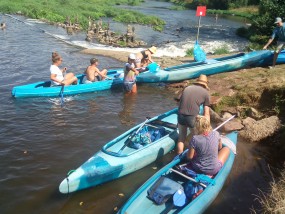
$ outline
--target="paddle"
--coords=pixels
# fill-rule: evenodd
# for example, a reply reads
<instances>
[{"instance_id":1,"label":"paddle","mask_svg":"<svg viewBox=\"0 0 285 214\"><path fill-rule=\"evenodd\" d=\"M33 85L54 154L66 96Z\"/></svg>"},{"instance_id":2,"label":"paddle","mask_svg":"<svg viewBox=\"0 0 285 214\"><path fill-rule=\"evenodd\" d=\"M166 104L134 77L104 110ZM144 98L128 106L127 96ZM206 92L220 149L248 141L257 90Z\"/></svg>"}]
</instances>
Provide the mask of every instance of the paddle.
<instances>
[{"instance_id":1,"label":"paddle","mask_svg":"<svg viewBox=\"0 0 285 214\"><path fill-rule=\"evenodd\" d=\"M61 103L61 107L63 107L64 103L64 85L62 85L60 92Z\"/></svg>"},{"instance_id":2,"label":"paddle","mask_svg":"<svg viewBox=\"0 0 285 214\"><path fill-rule=\"evenodd\" d=\"M123 147L118 151L118 154L120 154L124 149L128 144L129 146L129 144L135 135L139 134L138 133L143 127L150 119L148 116L147 118L137 130L138 131L134 132L130 135L129 136L125 142Z\"/></svg>"}]
</instances>

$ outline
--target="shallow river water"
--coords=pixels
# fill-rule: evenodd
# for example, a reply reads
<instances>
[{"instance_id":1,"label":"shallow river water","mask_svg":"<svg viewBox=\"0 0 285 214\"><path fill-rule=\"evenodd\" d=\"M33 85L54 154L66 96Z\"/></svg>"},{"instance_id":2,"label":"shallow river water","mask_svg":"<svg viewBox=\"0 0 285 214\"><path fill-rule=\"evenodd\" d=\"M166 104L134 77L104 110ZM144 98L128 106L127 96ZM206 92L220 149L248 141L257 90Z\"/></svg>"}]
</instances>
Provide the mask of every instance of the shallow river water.
<instances>
[{"instance_id":1,"label":"shallow river water","mask_svg":"<svg viewBox=\"0 0 285 214\"><path fill-rule=\"evenodd\" d=\"M58 51L63 57L63 64L76 74L81 73L89 63L90 55L79 54L80 48L70 45L52 36L48 32L56 32L67 37L60 28L44 25L40 26L46 33L39 29L38 25L34 25L32 20L25 23L10 17L0 14L0 21L4 19L7 25L7 29L0 32L0 69L1 73L0 120L0 210L0 214L34 213L114 213L114 209L121 206L136 189L150 176L158 169L175 157L173 152L156 162L130 175L106 184L68 195L59 194L58 185L70 169L76 169L107 142L130 128L135 124L144 121L146 116L154 116L176 107L172 94L160 85L140 85L136 96L125 97L122 89L80 95L66 98L65 105L62 109L58 98L37 98L17 99L11 98L11 91L14 86L48 79L51 54L52 51ZM238 146L238 154L231 173L218 197L205 213L248 213L251 206L257 202L252 201L258 192L257 188L263 189L267 187L269 176L267 165L264 159L260 157L262 150L256 150L254 145L239 141ZM100 67L121 67L123 63L110 58L97 56L101 62ZM125 194L122 198L119 193ZM22 20L24 17L16 17Z\"/></svg>"}]
</instances>

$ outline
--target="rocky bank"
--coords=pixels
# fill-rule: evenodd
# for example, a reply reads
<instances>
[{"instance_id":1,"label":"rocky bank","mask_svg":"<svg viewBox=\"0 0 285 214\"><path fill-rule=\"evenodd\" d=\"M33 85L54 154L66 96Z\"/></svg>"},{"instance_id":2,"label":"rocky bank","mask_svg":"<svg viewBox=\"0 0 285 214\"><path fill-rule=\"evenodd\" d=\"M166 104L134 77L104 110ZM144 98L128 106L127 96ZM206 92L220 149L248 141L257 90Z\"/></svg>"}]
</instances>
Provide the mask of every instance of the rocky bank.
<instances>
[{"instance_id":1,"label":"rocky bank","mask_svg":"<svg viewBox=\"0 0 285 214\"><path fill-rule=\"evenodd\" d=\"M212 108L217 112L211 111L212 122L219 123L234 114L238 116L223 127L220 131L227 132L234 130L238 130L240 136L248 142L257 142L270 136L277 132L282 126L282 119L284 125L284 108L285 100L285 65L278 65L272 69L260 67L243 69L237 71L224 73L213 75L208 77L210 90ZM114 51L110 51L94 49L86 49L81 51L82 53L89 54L101 55L114 58L126 63L129 52ZM184 63L193 61L193 57L173 57L153 58L163 68ZM187 80L179 83L167 84L166 87L169 92L173 94L175 100L179 100L179 96L183 89L195 80ZM213 56L207 58L213 58ZM225 100L231 100L226 102Z\"/></svg>"}]
</instances>

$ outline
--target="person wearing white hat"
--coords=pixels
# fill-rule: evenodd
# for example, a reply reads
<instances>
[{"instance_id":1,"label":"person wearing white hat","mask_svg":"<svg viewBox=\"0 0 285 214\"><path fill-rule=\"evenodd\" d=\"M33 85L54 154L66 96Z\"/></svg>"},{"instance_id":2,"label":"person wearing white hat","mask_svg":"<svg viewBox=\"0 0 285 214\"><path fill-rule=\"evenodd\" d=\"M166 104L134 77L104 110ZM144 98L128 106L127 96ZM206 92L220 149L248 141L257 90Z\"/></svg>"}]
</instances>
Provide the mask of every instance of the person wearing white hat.
<instances>
[{"instance_id":1,"label":"person wearing white hat","mask_svg":"<svg viewBox=\"0 0 285 214\"><path fill-rule=\"evenodd\" d=\"M147 49L148 50L144 50L142 51L137 53L136 56L135 64L136 68L141 68L142 66L142 62L148 62L145 64L152 63L153 63L152 56L152 55L156 53L157 49L155 46L153 46Z\"/></svg>"},{"instance_id":2,"label":"person wearing white hat","mask_svg":"<svg viewBox=\"0 0 285 214\"><path fill-rule=\"evenodd\" d=\"M268 49L267 48L273 41L276 36L278 37L277 47L274 53L273 62L273 68L276 64L276 61L279 54L284 47L285 45L285 27L283 23L281 18L279 17L278 16L275 20L274 24L278 25L274 28L271 38L268 41L266 45L262 48L264 49Z\"/></svg>"},{"instance_id":3,"label":"person wearing white hat","mask_svg":"<svg viewBox=\"0 0 285 214\"><path fill-rule=\"evenodd\" d=\"M131 53L128 58L128 62L125 64L124 73L124 88L127 94L128 93L137 93L136 79L136 75L140 74L138 73L140 72L135 69L135 65L136 55L132 53Z\"/></svg>"},{"instance_id":4,"label":"person wearing white hat","mask_svg":"<svg viewBox=\"0 0 285 214\"><path fill-rule=\"evenodd\" d=\"M209 90L208 85L208 80L206 75L201 74L199 78L195 81L193 85L186 87L183 91L180 100L178 110L178 122L179 136L177 146L177 153L180 154L183 152L187 137L187 129L190 128L190 134L193 135L194 130L195 119L197 115L199 115L200 110L200 106L203 105L204 109L204 115L210 122L210 111L209 107L210 103L210 98L208 90Z\"/></svg>"}]
</instances>

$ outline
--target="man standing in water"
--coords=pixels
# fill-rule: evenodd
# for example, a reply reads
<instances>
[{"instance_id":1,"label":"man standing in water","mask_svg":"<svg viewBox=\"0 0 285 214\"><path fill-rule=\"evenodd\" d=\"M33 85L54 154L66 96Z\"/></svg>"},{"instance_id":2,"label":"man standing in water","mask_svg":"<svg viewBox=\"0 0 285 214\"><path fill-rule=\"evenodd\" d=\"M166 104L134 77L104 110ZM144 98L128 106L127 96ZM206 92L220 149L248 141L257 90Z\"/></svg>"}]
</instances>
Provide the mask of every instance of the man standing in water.
<instances>
[{"instance_id":1,"label":"man standing in water","mask_svg":"<svg viewBox=\"0 0 285 214\"><path fill-rule=\"evenodd\" d=\"M279 17L277 17L274 23L275 24L278 26L274 28L271 38L269 39L267 43L263 48L263 49L267 49L267 48L273 41L276 36L278 37L277 47L274 53L273 62L273 68L276 64L276 61L279 54L284 47L285 43L285 27L283 23L281 18Z\"/></svg>"}]
</instances>

